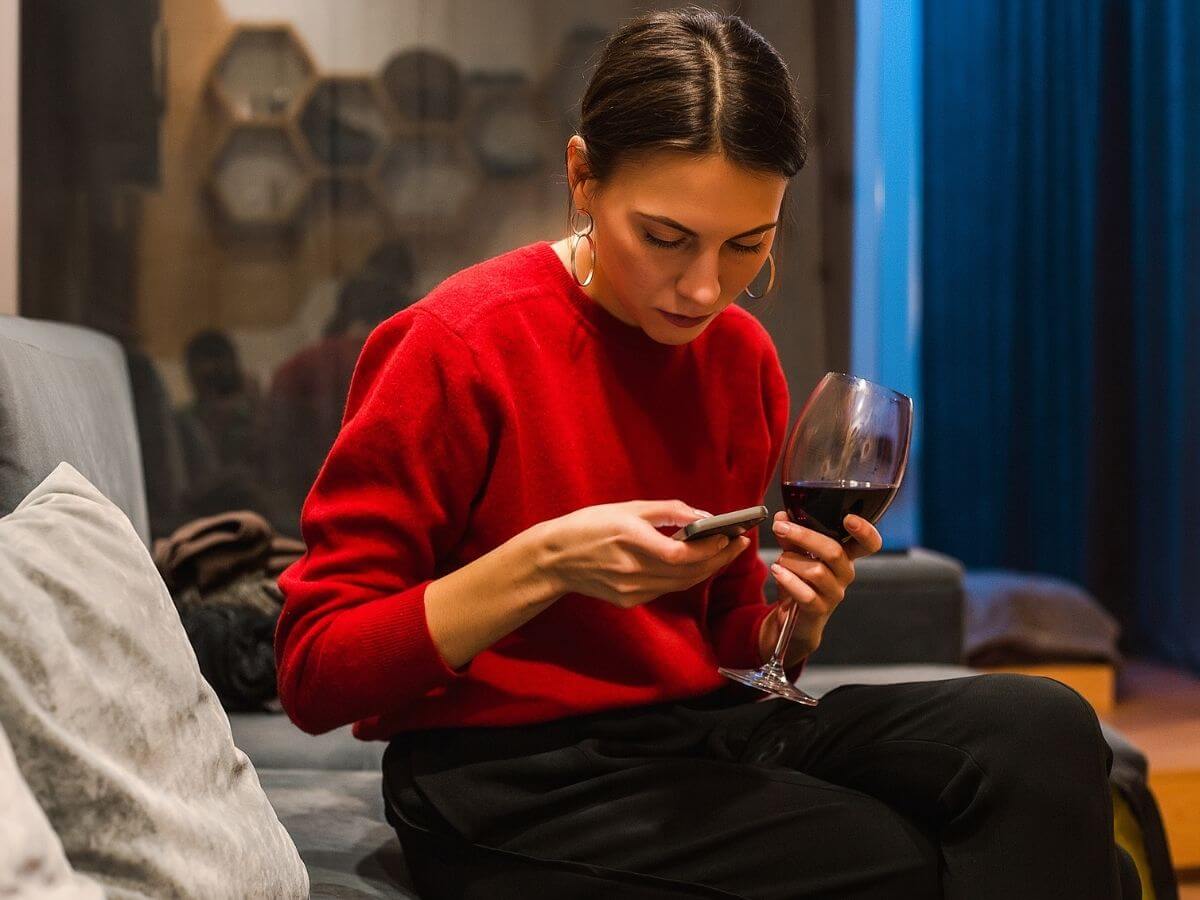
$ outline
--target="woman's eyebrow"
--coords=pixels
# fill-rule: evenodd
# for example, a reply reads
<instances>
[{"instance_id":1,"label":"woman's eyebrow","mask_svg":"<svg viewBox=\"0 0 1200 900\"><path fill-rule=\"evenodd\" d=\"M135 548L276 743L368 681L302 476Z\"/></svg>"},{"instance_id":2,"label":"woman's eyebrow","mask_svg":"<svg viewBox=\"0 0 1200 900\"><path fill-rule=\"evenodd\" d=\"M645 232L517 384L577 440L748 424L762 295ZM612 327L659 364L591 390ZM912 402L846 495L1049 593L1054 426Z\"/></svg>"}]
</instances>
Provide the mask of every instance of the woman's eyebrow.
<instances>
[{"instance_id":1,"label":"woman's eyebrow","mask_svg":"<svg viewBox=\"0 0 1200 900\"><path fill-rule=\"evenodd\" d=\"M661 223L692 236L697 236L696 232L668 217L638 211L637 214L644 217ZM735 239L760 233L776 226L779 222L775 221L761 225L738 234L730 239Z\"/></svg>"}]
</instances>

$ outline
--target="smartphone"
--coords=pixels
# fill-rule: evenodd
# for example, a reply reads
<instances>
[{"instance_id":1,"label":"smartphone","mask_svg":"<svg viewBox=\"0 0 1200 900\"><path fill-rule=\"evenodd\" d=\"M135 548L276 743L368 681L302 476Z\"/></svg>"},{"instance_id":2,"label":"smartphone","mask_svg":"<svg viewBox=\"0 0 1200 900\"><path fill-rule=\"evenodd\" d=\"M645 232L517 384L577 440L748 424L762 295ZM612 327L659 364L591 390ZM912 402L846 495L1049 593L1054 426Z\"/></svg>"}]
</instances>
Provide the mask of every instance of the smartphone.
<instances>
[{"instance_id":1,"label":"smartphone","mask_svg":"<svg viewBox=\"0 0 1200 900\"><path fill-rule=\"evenodd\" d=\"M760 505L699 519L685 526L671 536L676 539L686 541L696 540L718 534L733 538L755 527L765 520L769 514L768 507Z\"/></svg>"}]
</instances>

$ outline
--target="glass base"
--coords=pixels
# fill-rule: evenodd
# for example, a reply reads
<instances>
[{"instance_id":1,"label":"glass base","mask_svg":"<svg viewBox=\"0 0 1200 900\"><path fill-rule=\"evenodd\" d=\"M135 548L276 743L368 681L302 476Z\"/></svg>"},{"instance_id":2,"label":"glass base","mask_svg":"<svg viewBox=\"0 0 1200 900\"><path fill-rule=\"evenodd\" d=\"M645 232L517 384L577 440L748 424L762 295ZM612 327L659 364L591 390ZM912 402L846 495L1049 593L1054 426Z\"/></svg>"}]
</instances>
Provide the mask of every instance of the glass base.
<instances>
[{"instance_id":1,"label":"glass base","mask_svg":"<svg viewBox=\"0 0 1200 900\"><path fill-rule=\"evenodd\" d=\"M815 706L819 703L818 699L797 688L786 680L781 671L777 671L765 666L759 669L728 669L720 666L717 671L724 676L748 686L807 706Z\"/></svg>"}]
</instances>

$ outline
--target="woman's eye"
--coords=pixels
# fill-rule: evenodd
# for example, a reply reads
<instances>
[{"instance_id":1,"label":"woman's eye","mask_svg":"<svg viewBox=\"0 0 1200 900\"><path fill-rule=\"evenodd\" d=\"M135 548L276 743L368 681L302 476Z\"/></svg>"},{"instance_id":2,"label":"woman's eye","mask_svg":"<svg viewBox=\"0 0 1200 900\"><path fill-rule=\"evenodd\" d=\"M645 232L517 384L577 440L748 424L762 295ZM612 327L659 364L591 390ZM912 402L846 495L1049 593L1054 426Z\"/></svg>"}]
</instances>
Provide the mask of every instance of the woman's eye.
<instances>
[{"instance_id":1,"label":"woman's eye","mask_svg":"<svg viewBox=\"0 0 1200 900\"><path fill-rule=\"evenodd\" d=\"M684 244L686 239L682 238L672 241L661 239L648 232L644 232L644 237L647 242L654 246L668 249L677 248ZM763 241L753 245L746 245L735 242L732 242L728 245L736 252L749 254L758 252L761 249Z\"/></svg>"},{"instance_id":2,"label":"woman's eye","mask_svg":"<svg viewBox=\"0 0 1200 900\"><path fill-rule=\"evenodd\" d=\"M647 242L655 246L665 248L674 248L679 246L683 243L683 239L679 239L674 241L669 241L658 238L648 232L644 232L644 236Z\"/></svg>"},{"instance_id":3,"label":"woman's eye","mask_svg":"<svg viewBox=\"0 0 1200 900\"><path fill-rule=\"evenodd\" d=\"M759 251L762 245L762 241L754 245L746 245L734 242L729 246L737 252L744 253L754 253Z\"/></svg>"}]
</instances>

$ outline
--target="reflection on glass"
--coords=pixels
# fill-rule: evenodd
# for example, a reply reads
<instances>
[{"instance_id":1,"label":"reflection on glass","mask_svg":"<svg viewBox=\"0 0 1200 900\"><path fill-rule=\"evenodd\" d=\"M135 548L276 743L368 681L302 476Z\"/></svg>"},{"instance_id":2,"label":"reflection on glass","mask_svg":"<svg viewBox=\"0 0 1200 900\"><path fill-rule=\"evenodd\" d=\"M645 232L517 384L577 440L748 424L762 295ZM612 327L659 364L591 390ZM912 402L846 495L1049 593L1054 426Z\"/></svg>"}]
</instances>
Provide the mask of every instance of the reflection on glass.
<instances>
[{"instance_id":1,"label":"reflection on glass","mask_svg":"<svg viewBox=\"0 0 1200 900\"><path fill-rule=\"evenodd\" d=\"M365 335L381 319L418 298L446 275L521 244L566 234L563 149L576 124L580 98L606 37L631 11L620 5L594 4L546 16L464 20L450 1L339 6L335 30L323 4L275 4L278 13L265 23L247 0L159 0L143 4L24 4L21 34L21 307L24 315L86 324L116 336L126 351L135 398L154 536L161 537L193 516L233 507L258 510L280 529L296 534L300 505L340 424L349 378ZM776 33L813 27L808 16L770 13Z\"/></svg>"}]
</instances>

